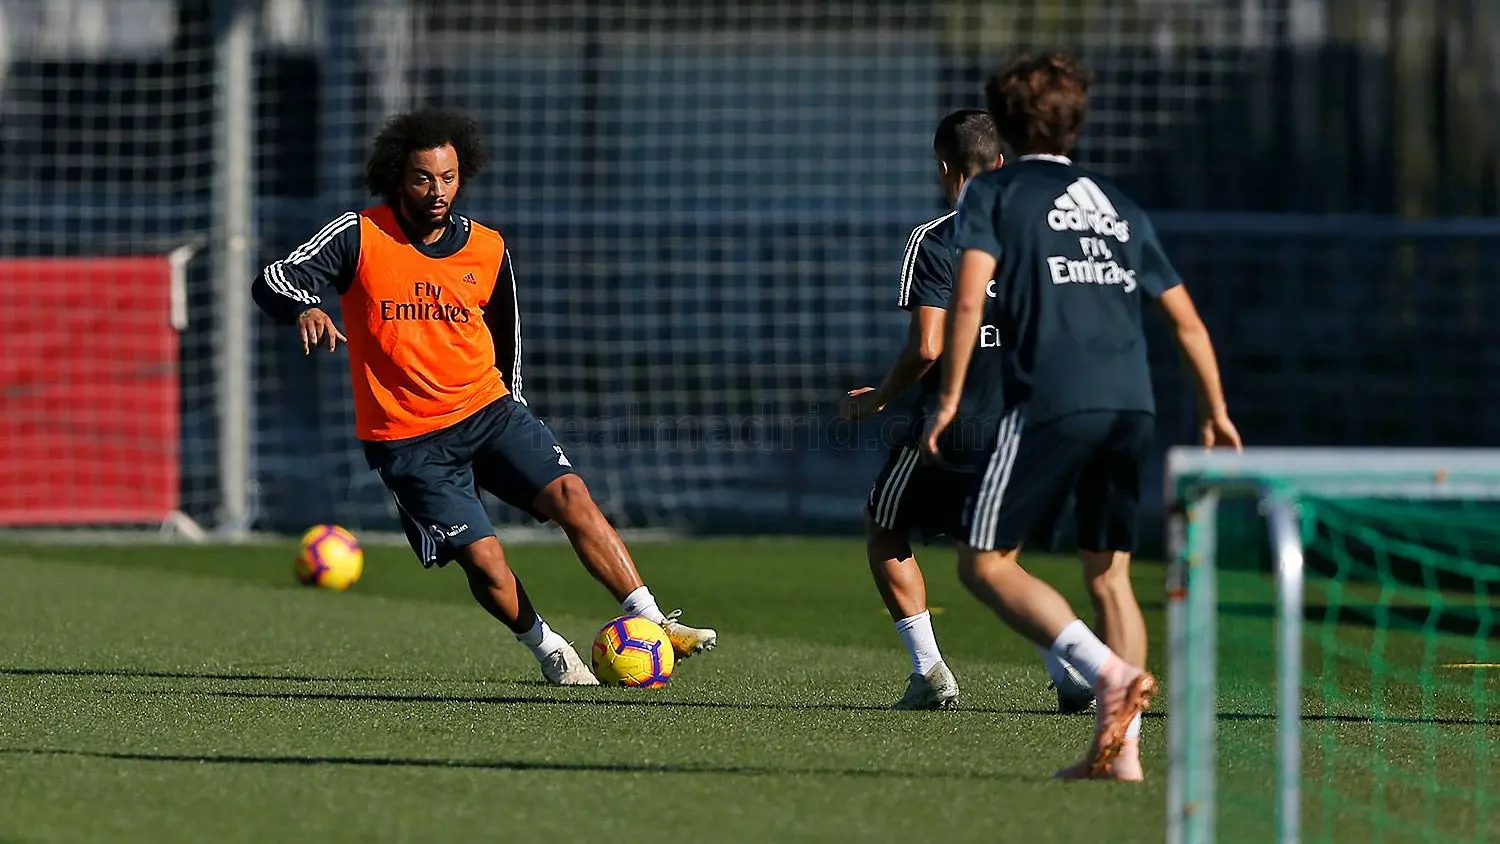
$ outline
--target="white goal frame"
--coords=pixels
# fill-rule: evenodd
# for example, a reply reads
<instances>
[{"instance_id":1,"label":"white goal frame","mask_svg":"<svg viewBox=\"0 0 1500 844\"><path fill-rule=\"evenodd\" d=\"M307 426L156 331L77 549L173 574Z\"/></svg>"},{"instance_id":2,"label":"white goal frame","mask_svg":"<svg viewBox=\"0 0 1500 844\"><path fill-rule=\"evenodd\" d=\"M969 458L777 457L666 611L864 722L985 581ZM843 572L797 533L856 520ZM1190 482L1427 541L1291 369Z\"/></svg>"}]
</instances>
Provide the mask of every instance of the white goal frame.
<instances>
[{"instance_id":1,"label":"white goal frame","mask_svg":"<svg viewBox=\"0 0 1500 844\"><path fill-rule=\"evenodd\" d=\"M1270 534L1276 584L1276 764L1275 791L1277 842L1292 844L1300 840L1304 550L1297 495L1307 493L1429 499L1500 499L1500 449L1263 448L1234 452L1175 446L1167 452L1165 473L1168 532L1167 612L1169 649L1168 688L1172 698L1168 729L1167 841L1171 844L1204 844L1215 841L1217 588L1217 505L1226 497L1257 500Z\"/></svg>"}]
</instances>

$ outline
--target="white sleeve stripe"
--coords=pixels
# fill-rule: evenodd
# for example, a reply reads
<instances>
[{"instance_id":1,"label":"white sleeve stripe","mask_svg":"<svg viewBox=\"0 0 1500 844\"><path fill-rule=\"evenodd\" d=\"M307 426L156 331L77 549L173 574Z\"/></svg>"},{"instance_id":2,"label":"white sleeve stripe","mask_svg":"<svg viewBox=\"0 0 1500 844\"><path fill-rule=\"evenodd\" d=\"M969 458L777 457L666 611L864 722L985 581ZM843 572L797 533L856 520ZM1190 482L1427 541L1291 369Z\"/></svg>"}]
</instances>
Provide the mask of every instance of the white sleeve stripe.
<instances>
[{"instance_id":1,"label":"white sleeve stripe","mask_svg":"<svg viewBox=\"0 0 1500 844\"><path fill-rule=\"evenodd\" d=\"M267 288L284 297L300 303L315 304L321 301L318 297L308 292L292 286L285 279L281 271L281 263L277 262L265 268L263 275Z\"/></svg>"},{"instance_id":2,"label":"white sleeve stripe","mask_svg":"<svg viewBox=\"0 0 1500 844\"><path fill-rule=\"evenodd\" d=\"M321 297L313 292L298 288L287 279L284 266L279 264L276 267L276 273L279 283L294 293L305 302L309 304L317 304L321 302Z\"/></svg>"},{"instance_id":3,"label":"white sleeve stripe","mask_svg":"<svg viewBox=\"0 0 1500 844\"><path fill-rule=\"evenodd\" d=\"M284 266L279 264L275 268L276 276L280 285L287 290L289 294L303 302L313 304L319 303L321 298L311 292L297 287L287 279Z\"/></svg>"},{"instance_id":4,"label":"white sleeve stripe","mask_svg":"<svg viewBox=\"0 0 1500 844\"><path fill-rule=\"evenodd\" d=\"M909 240L903 262L898 300L898 306L905 308L909 303L911 285L913 280L916 261L919 254L922 242L930 231L953 216L956 212L949 213L919 226L914 229Z\"/></svg>"},{"instance_id":5,"label":"white sleeve stripe","mask_svg":"<svg viewBox=\"0 0 1500 844\"><path fill-rule=\"evenodd\" d=\"M524 406L526 402L522 395L521 354L521 316L518 299L517 288L512 259L507 249L504 254L505 263L510 279L512 292L514 323L514 354L511 372L511 383L510 388L516 400Z\"/></svg>"},{"instance_id":6,"label":"white sleeve stripe","mask_svg":"<svg viewBox=\"0 0 1500 844\"><path fill-rule=\"evenodd\" d=\"M903 256L903 260L899 278L900 282L898 293L898 306L902 307L906 306L907 292L905 285L907 263L912 260L915 254L914 247L922 226L917 226L910 235Z\"/></svg>"},{"instance_id":7,"label":"white sleeve stripe","mask_svg":"<svg viewBox=\"0 0 1500 844\"><path fill-rule=\"evenodd\" d=\"M306 241L291 252L289 258L295 257L301 253L310 251L317 252L317 243L336 230L341 230L348 225L357 221L357 214L353 212L345 212L327 223L316 233Z\"/></svg>"},{"instance_id":8,"label":"white sleeve stripe","mask_svg":"<svg viewBox=\"0 0 1500 844\"><path fill-rule=\"evenodd\" d=\"M358 224L358 215L352 212L348 212L326 226L316 235L307 242L300 246L289 255L285 262L293 264L301 264L315 256L341 233L350 227Z\"/></svg>"},{"instance_id":9,"label":"white sleeve stripe","mask_svg":"<svg viewBox=\"0 0 1500 844\"><path fill-rule=\"evenodd\" d=\"M272 263L264 270L264 277L269 288L280 295L302 304L320 304L321 297L311 292L300 288L288 281L284 268L289 264L295 266L306 262L318 254L340 234L352 226L357 225L359 217L355 212L346 212L327 224L317 233L291 252L286 258Z\"/></svg>"},{"instance_id":10,"label":"white sleeve stripe","mask_svg":"<svg viewBox=\"0 0 1500 844\"><path fill-rule=\"evenodd\" d=\"M903 260L900 279L900 286L898 298L898 305L904 307L908 304L910 291L909 286L913 268L920 251L920 245L926 234L935 221L930 221L915 228L909 238L907 247Z\"/></svg>"}]
</instances>

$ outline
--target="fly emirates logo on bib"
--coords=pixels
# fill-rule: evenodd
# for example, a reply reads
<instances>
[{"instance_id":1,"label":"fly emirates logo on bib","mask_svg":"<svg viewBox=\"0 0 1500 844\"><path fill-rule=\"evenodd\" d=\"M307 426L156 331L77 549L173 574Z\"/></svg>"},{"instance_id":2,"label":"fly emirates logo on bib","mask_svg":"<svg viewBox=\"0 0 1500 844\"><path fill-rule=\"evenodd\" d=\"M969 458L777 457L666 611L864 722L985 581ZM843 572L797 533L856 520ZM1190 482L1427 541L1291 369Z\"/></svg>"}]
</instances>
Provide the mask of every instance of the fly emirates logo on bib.
<instances>
[{"instance_id":1,"label":"fly emirates logo on bib","mask_svg":"<svg viewBox=\"0 0 1500 844\"><path fill-rule=\"evenodd\" d=\"M399 301L392 299L379 299L379 311L381 319L387 321L427 321L457 323L461 324L472 322L472 312L462 303L444 299L444 287L427 281L414 281L412 285L411 301Z\"/></svg>"}]
</instances>

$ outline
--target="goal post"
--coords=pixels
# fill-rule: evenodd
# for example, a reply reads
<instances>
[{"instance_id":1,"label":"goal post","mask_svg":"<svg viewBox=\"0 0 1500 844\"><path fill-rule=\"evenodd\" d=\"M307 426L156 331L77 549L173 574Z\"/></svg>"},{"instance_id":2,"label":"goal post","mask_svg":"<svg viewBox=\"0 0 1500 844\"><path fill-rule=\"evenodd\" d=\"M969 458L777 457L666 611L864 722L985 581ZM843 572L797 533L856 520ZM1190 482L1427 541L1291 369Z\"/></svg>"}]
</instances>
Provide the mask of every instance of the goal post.
<instances>
[{"instance_id":1,"label":"goal post","mask_svg":"<svg viewBox=\"0 0 1500 844\"><path fill-rule=\"evenodd\" d=\"M1168 841L1173 843L1218 841L1218 831L1262 824L1253 840L1483 841L1495 820L1491 774L1498 731L1487 704L1500 689L1490 641L1500 630L1500 450L1273 448L1233 452L1174 447L1167 455L1169 691ZM1220 782L1228 771L1247 786L1228 789ZM1269 660L1257 660L1256 645L1275 647Z\"/></svg>"}]
</instances>

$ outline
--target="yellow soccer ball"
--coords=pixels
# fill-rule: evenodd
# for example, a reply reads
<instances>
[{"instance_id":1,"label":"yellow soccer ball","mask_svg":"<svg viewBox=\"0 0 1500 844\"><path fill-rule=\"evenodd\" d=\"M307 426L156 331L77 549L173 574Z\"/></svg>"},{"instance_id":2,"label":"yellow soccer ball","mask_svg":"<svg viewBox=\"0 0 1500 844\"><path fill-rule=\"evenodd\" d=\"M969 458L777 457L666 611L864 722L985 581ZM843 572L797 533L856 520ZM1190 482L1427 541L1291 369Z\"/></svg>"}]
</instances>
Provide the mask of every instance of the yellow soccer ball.
<instances>
[{"instance_id":1,"label":"yellow soccer ball","mask_svg":"<svg viewBox=\"0 0 1500 844\"><path fill-rule=\"evenodd\" d=\"M300 549L295 561L295 571L299 581L305 585L340 591L347 590L359 580L363 570L364 556L358 541L350 531L336 525L318 525L309 529L301 538Z\"/></svg>"},{"instance_id":2,"label":"yellow soccer ball","mask_svg":"<svg viewBox=\"0 0 1500 844\"><path fill-rule=\"evenodd\" d=\"M594 671L601 684L643 688L657 688L667 684L673 674L675 655L671 643L662 627L640 616L630 615L614 619L601 628L595 638L592 649L592 662Z\"/></svg>"}]
</instances>

